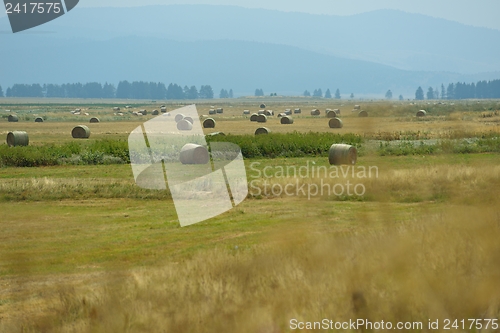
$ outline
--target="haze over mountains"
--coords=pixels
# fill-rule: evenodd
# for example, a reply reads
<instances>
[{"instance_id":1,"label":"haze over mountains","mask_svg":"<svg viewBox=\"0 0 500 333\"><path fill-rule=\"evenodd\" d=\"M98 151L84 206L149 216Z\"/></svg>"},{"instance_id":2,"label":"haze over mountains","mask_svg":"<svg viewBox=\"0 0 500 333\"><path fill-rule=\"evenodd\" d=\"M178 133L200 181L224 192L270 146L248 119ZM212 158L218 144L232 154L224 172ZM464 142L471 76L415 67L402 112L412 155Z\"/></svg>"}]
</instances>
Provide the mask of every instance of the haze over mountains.
<instances>
[{"instance_id":1,"label":"haze over mountains","mask_svg":"<svg viewBox=\"0 0 500 333\"><path fill-rule=\"evenodd\" d=\"M81 8L38 28L19 34L9 34L8 18L0 18L0 26L2 45L0 49L0 85L6 86L15 83L56 83L96 81L117 83L121 80L135 80L173 82L183 85L211 84L216 92L222 88L232 88L236 95L252 94L256 88L262 88L267 93L300 94L306 89L340 89L343 94L384 94L387 89L409 98L420 84L423 88L459 81L467 82L500 78L500 31L468 26L436 18L390 10L383 10L346 17L284 12L228 6L175 5L125 8Z\"/></svg>"}]
</instances>

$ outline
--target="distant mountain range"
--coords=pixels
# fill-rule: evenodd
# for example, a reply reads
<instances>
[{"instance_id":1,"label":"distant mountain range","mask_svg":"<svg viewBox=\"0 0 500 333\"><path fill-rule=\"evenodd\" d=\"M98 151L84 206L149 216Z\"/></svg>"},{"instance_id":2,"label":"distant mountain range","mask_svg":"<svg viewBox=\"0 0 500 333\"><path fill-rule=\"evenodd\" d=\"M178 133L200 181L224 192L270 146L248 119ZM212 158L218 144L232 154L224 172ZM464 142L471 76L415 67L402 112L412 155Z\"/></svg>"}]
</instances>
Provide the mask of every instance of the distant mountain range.
<instances>
[{"instance_id":1,"label":"distant mountain range","mask_svg":"<svg viewBox=\"0 0 500 333\"><path fill-rule=\"evenodd\" d=\"M262 88L266 93L299 94L306 89L340 89L343 94L383 94L390 88L396 96L401 93L411 99L416 87L439 86L450 82L500 78L500 31L467 26L445 20L390 10L377 11L348 17L304 14L226 6L176 5L126 8L80 8L56 20L25 33L11 34L7 18L0 18L0 84L5 87L14 83L55 83L92 81L117 83L121 80L142 80L189 85L211 84L215 89L232 88L236 95L251 94L257 88Z\"/></svg>"}]
</instances>

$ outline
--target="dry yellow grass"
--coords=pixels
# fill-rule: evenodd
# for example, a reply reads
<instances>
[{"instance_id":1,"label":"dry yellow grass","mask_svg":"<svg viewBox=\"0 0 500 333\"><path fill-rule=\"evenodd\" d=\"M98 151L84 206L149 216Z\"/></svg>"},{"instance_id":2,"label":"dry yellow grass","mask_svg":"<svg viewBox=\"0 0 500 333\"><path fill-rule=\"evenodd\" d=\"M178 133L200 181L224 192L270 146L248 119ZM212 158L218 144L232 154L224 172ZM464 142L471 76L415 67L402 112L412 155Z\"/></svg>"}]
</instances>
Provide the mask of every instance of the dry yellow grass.
<instances>
[{"instance_id":1,"label":"dry yellow grass","mask_svg":"<svg viewBox=\"0 0 500 333\"><path fill-rule=\"evenodd\" d=\"M448 319L493 319L499 317L500 287L497 281L500 270L499 216L500 209L497 191L500 184L500 170L493 160L489 163L410 166L381 170L380 177L366 183L374 202L334 202L323 196L309 201L298 197L267 200L248 200L236 211L194 228L181 230L195 243L203 234L211 244L186 256L175 256L143 268L96 270L89 266L72 274L29 274L35 267L11 264L17 262L30 263L15 252L6 259L14 273L0 281L4 288L0 298L6 302L0 306L0 331L15 332L289 332L289 320L318 321L327 318L336 321L347 321L359 318L396 323L406 321L427 323L429 319ZM83 201L64 205L86 214L108 203ZM128 225L104 222L97 228L103 232L133 232ZM139 210L150 220L150 211L161 211L162 201ZM63 183L38 183L28 179L25 186L54 188ZM14 247L26 233L18 225L19 239L8 240ZM217 236L205 235L206 227L213 223ZM395 204L399 196L415 203ZM314 184L319 178L304 179ZM74 180L68 179L68 186L75 186ZM109 205L118 207L120 203L111 201ZM35 224L26 210L26 218ZM286 183L289 179L275 180ZM251 221L243 223L242 217ZM229 225L231 230L223 231Z\"/></svg>"},{"instance_id":2,"label":"dry yellow grass","mask_svg":"<svg viewBox=\"0 0 500 333\"><path fill-rule=\"evenodd\" d=\"M482 117L482 112L470 111L472 103L464 102L458 106L430 105L424 103L413 105L406 102L367 102L363 103L331 100L312 100L308 101L299 98L288 101L279 99L265 104L277 114L287 109L302 108L302 114L293 114L294 125L284 127L276 116L270 117L266 126L276 133L284 133L293 131L304 132L312 131L317 132L354 133L372 137L407 131L425 133L428 138L438 138L454 132L482 133L487 132L500 133L500 117L498 112L490 112L492 117ZM161 103L151 104L136 104L133 109L124 109L123 106L132 102L116 101L116 103L98 105L86 104L82 111L90 114L76 116L68 113L76 108L76 105L43 106L18 106L14 104L3 107L21 115L20 123L8 123L4 118L0 123L0 136L4 136L11 130L25 130L30 134L33 144L41 142L53 142L71 140L70 131L75 125L84 124L92 129L91 139L102 138L126 138L131 131L144 122L154 117L150 112L147 116L139 117L133 116L130 112L142 109L152 110L158 109ZM215 131L234 134L254 134L257 124L249 120L250 115L243 115L243 110L250 110L250 114L259 112L260 99L237 99L235 100L195 101L199 114L208 116L208 111L213 104L224 108L224 114L210 115L218 122L215 129L205 129L205 134ZM326 108L341 109L344 125L343 129L330 129L325 114ZM360 104L370 115L366 118L359 118L357 112L351 112L355 104ZM427 117L420 119L415 118L415 111L422 108L432 108ZM166 102L169 111L192 102ZM34 124L34 115L48 115L48 120L42 124ZM323 113L318 117L312 117L309 113L312 108L318 108ZM98 124L87 124L92 116L98 116L102 121ZM116 116L115 105L120 105L125 116ZM500 104L494 107L500 110ZM30 120L23 120L28 116Z\"/></svg>"},{"instance_id":3,"label":"dry yellow grass","mask_svg":"<svg viewBox=\"0 0 500 333\"><path fill-rule=\"evenodd\" d=\"M5 332L290 332L290 319L302 321L320 321L325 318L342 322L359 318L387 322L422 322L425 328L429 319L440 320L442 332L444 319L493 319L499 316L500 288L498 281L500 253L498 211L490 206L479 207L455 207L435 213L422 214L411 221L399 221L389 218L379 221L370 220L369 214L364 216L364 223L379 226L363 229L349 229L336 232L305 222L288 229L284 226L269 236L266 245L228 249L219 247L201 252L190 259L166 264L153 268L135 269L119 274L58 279L56 288L51 280L43 293L43 302L29 302L33 308L46 308L44 315L39 317L33 309L19 322L0 325ZM32 290L41 290L40 286L24 285ZM101 280L102 284L93 283L92 278ZM386 217L392 216L386 206Z\"/></svg>"}]
</instances>

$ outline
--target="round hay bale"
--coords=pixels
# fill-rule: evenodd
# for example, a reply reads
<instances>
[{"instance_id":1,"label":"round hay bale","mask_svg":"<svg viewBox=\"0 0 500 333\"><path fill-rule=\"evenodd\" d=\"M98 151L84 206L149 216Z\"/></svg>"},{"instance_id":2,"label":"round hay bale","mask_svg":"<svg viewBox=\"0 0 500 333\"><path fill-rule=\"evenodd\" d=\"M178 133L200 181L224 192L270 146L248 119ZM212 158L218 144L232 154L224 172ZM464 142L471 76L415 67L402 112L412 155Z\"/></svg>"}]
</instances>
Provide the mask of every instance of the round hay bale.
<instances>
[{"instance_id":1,"label":"round hay bale","mask_svg":"<svg viewBox=\"0 0 500 333\"><path fill-rule=\"evenodd\" d=\"M215 109L210 109L209 112L210 115L213 115L217 113Z\"/></svg>"},{"instance_id":2,"label":"round hay bale","mask_svg":"<svg viewBox=\"0 0 500 333\"><path fill-rule=\"evenodd\" d=\"M355 165L357 160L357 149L353 146L345 144L333 144L329 150L329 161L330 165Z\"/></svg>"},{"instance_id":3,"label":"round hay bale","mask_svg":"<svg viewBox=\"0 0 500 333\"><path fill-rule=\"evenodd\" d=\"M113 110L116 111L120 111L120 107L114 107Z\"/></svg>"},{"instance_id":4,"label":"round hay bale","mask_svg":"<svg viewBox=\"0 0 500 333\"><path fill-rule=\"evenodd\" d=\"M97 117L93 117L90 119L90 123L99 123L100 121Z\"/></svg>"},{"instance_id":5,"label":"round hay bale","mask_svg":"<svg viewBox=\"0 0 500 333\"><path fill-rule=\"evenodd\" d=\"M221 132L215 132L208 134L208 136L225 136L225 133Z\"/></svg>"},{"instance_id":6,"label":"round hay bale","mask_svg":"<svg viewBox=\"0 0 500 333\"><path fill-rule=\"evenodd\" d=\"M266 111L264 110L259 110L258 113L259 115L264 114L265 114Z\"/></svg>"},{"instance_id":7,"label":"round hay bale","mask_svg":"<svg viewBox=\"0 0 500 333\"><path fill-rule=\"evenodd\" d=\"M183 164L207 164L210 160L208 151L206 147L200 145L188 143L182 147L180 154L180 162Z\"/></svg>"},{"instance_id":8,"label":"round hay bale","mask_svg":"<svg viewBox=\"0 0 500 333\"><path fill-rule=\"evenodd\" d=\"M263 102L260 106L261 109L265 109L266 107L266 106Z\"/></svg>"},{"instance_id":9,"label":"round hay bale","mask_svg":"<svg viewBox=\"0 0 500 333\"><path fill-rule=\"evenodd\" d=\"M326 117L329 118L335 118L337 117L337 113L334 110L328 109L326 111Z\"/></svg>"},{"instance_id":10,"label":"round hay bale","mask_svg":"<svg viewBox=\"0 0 500 333\"><path fill-rule=\"evenodd\" d=\"M152 113L152 115L159 115L160 112L157 110L153 110Z\"/></svg>"},{"instance_id":11,"label":"round hay bale","mask_svg":"<svg viewBox=\"0 0 500 333\"><path fill-rule=\"evenodd\" d=\"M419 110L416 114L417 117L422 117L426 116L426 111L424 110Z\"/></svg>"},{"instance_id":12,"label":"round hay bale","mask_svg":"<svg viewBox=\"0 0 500 333\"><path fill-rule=\"evenodd\" d=\"M271 132L270 129L269 129L265 127L260 127L262 128L258 128L255 132L255 135L269 134Z\"/></svg>"},{"instance_id":13,"label":"round hay bale","mask_svg":"<svg viewBox=\"0 0 500 333\"><path fill-rule=\"evenodd\" d=\"M311 111L311 115L314 116L319 116L321 113L319 109L314 109Z\"/></svg>"},{"instance_id":14,"label":"round hay bale","mask_svg":"<svg viewBox=\"0 0 500 333\"><path fill-rule=\"evenodd\" d=\"M161 107L160 111L162 112L160 113L166 113L167 111L166 107Z\"/></svg>"},{"instance_id":15,"label":"round hay bale","mask_svg":"<svg viewBox=\"0 0 500 333\"><path fill-rule=\"evenodd\" d=\"M192 117L187 116L182 119L186 120L192 124L194 124L194 121Z\"/></svg>"},{"instance_id":16,"label":"round hay bale","mask_svg":"<svg viewBox=\"0 0 500 333\"><path fill-rule=\"evenodd\" d=\"M217 114L222 114L223 112L223 108L218 108L216 111Z\"/></svg>"},{"instance_id":17,"label":"round hay bale","mask_svg":"<svg viewBox=\"0 0 500 333\"><path fill-rule=\"evenodd\" d=\"M255 122L256 122L259 115L256 113L255 113L251 115L250 120L250 121Z\"/></svg>"},{"instance_id":18,"label":"round hay bale","mask_svg":"<svg viewBox=\"0 0 500 333\"><path fill-rule=\"evenodd\" d=\"M273 110L265 110L264 114L267 116L274 116L274 114Z\"/></svg>"},{"instance_id":19,"label":"round hay bale","mask_svg":"<svg viewBox=\"0 0 500 333\"><path fill-rule=\"evenodd\" d=\"M216 123L214 119L212 118L208 118L204 120L203 125L204 128L215 128Z\"/></svg>"},{"instance_id":20,"label":"round hay bale","mask_svg":"<svg viewBox=\"0 0 500 333\"><path fill-rule=\"evenodd\" d=\"M267 116L263 114L261 114L257 116L257 122L262 123L268 122L267 121Z\"/></svg>"},{"instance_id":21,"label":"round hay bale","mask_svg":"<svg viewBox=\"0 0 500 333\"><path fill-rule=\"evenodd\" d=\"M143 115L147 115L148 114L147 110L140 110L139 112Z\"/></svg>"},{"instance_id":22,"label":"round hay bale","mask_svg":"<svg viewBox=\"0 0 500 333\"><path fill-rule=\"evenodd\" d=\"M292 110L290 109L285 109L285 112L283 112L287 115L291 115L292 114Z\"/></svg>"},{"instance_id":23,"label":"round hay bale","mask_svg":"<svg viewBox=\"0 0 500 333\"><path fill-rule=\"evenodd\" d=\"M181 131L188 131L192 130L193 126L193 124L188 121L189 120L183 119L178 122L177 123L177 129Z\"/></svg>"},{"instance_id":24,"label":"round hay bale","mask_svg":"<svg viewBox=\"0 0 500 333\"><path fill-rule=\"evenodd\" d=\"M8 133L6 138L7 144L9 147L22 146L28 146L29 144L29 137L26 131L14 131Z\"/></svg>"},{"instance_id":25,"label":"round hay bale","mask_svg":"<svg viewBox=\"0 0 500 333\"><path fill-rule=\"evenodd\" d=\"M18 116L16 115L9 115L8 118L8 122L18 122L19 120Z\"/></svg>"},{"instance_id":26,"label":"round hay bale","mask_svg":"<svg viewBox=\"0 0 500 333\"><path fill-rule=\"evenodd\" d=\"M294 121L292 117L290 116L285 116L283 117L282 117L280 121L282 125L283 124L293 124Z\"/></svg>"},{"instance_id":27,"label":"round hay bale","mask_svg":"<svg viewBox=\"0 0 500 333\"><path fill-rule=\"evenodd\" d=\"M360 110L360 105L354 105L354 110Z\"/></svg>"},{"instance_id":28,"label":"round hay bale","mask_svg":"<svg viewBox=\"0 0 500 333\"><path fill-rule=\"evenodd\" d=\"M41 117L36 117L35 120L36 123L43 123L44 121L45 120Z\"/></svg>"},{"instance_id":29,"label":"round hay bale","mask_svg":"<svg viewBox=\"0 0 500 333\"><path fill-rule=\"evenodd\" d=\"M244 110L243 113L243 115L249 115L250 114L250 110Z\"/></svg>"},{"instance_id":30,"label":"round hay bale","mask_svg":"<svg viewBox=\"0 0 500 333\"><path fill-rule=\"evenodd\" d=\"M331 118L329 122L329 127L332 128L341 128L343 127L343 123L341 119L339 118Z\"/></svg>"},{"instance_id":31,"label":"round hay bale","mask_svg":"<svg viewBox=\"0 0 500 333\"><path fill-rule=\"evenodd\" d=\"M358 116L359 117L368 117L368 112L364 110L360 110L362 111L359 111Z\"/></svg>"},{"instance_id":32,"label":"round hay bale","mask_svg":"<svg viewBox=\"0 0 500 333\"><path fill-rule=\"evenodd\" d=\"M74 127L72 131L72 137L76 139L87 139L89 138L91 133L89 128L87 126L83 125L79 125L79 126Z\"/></svg>"},{"instance_id":33,"label":"round hay bale","mask_svg":"<svg viewBox=\"0 0 500 333\"><path fill-rule=\"evenodd\" d=\"M280 113L276 116L279 118L281 118L287 116L287 114L285 113Z\"/></svg>"},{"instance_id":34,"label":"round hay bale","mask_svg":"<svg viewBox=\"0 0 500 333\"><path fill-rule=\"evenodd\" d=\"M175 117L175 119L176 123L177 123L183 119L184 119L185 116L182 114L177 114Z\"/></svg>"},{"instance_id":35,"label":"round hay bale","mask_svg":"<svg viewBox=\"0 0 500 333\"><path fill-rule=\"evenodd\" d=\"M338 115L342 114L341 113L340 109L334 109L333 111Z\"/></svg>"},{"instance_id":36,"label":"round hay bale","mask_svg":"<svg viewBox=\"0 0 500 333\"><path fill-rule=\"evenodd\" d=\"M301 114L301 109L300 108L296 108L294 111L294 114Z\"/></svg>"}]
</instances>

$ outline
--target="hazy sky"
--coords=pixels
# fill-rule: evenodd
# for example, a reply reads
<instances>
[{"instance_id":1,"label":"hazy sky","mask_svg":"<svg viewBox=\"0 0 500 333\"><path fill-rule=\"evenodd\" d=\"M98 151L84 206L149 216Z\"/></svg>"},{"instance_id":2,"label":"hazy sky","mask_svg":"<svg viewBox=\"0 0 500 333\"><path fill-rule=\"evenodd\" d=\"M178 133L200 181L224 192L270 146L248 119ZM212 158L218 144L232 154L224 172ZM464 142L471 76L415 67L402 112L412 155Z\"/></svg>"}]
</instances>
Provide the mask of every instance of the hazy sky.
<instances>
[{"instance_id":1,"label":"hazy sky","mask_svg":"<svg viewBox=\"0 0 500 333\"><path fill-rule=\"evenodd\" d=\"M81 0L79 6L83 7L136 6L164 4L199 4L232 5L253 8L261 8L285 11L294 11L318 14L341 15L348 15L381 9L396 9L414 13L418 13L460 22L465 24L491 28L500 30L500 21L498 17L500 13L500 0L494 0L387 0L310 0L306 1L300 0L238 0L234 1L224 0L188 0L182 1L174 0ZM5 12L0 10L0 16L4 16Z\"/></svg>"}]
</instances>

